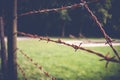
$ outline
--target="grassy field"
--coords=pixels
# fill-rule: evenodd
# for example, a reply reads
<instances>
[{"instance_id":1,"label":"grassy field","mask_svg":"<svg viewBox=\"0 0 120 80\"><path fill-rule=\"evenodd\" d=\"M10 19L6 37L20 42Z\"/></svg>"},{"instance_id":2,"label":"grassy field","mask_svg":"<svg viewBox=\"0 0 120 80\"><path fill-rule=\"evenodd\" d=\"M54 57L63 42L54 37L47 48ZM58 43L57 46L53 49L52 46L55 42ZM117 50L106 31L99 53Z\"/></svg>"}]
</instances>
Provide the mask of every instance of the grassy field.
<instances>
[{"instance_id":1,"label":"grassy field","mask_svg":"<svg viewBox=\"0 0 120 80\"><path fill-rule=\"evenodd\" d=\"M51 42L47 43L46 41L41 41L30 39L32 40L24 40L18 41L18 48L20 49L30 57L36 62L43 67L43 69L56 78L58 79L56 80L120 80L120 64L112 63L109 64L108 68L105 68L105 61L100 62L99 59L102 59L98 57L97 56L84 51L78 50L76 53L75 50L73 48L66 46L58 44L53 43ZM42 72L29 61L18 51L18 62L24 70L25 73L28 80L50 80L50 78L46 77ZM91 49L95 50L104 54L107 54L109 51L112 55L113 54L112 50L108 47L88 47ZM24 79L20 71L18 69L18 75L19 73L18 80L24 80ZM119 52L120 54L120 46L115 46L115 47Z\"/></svg>"},{"instance_id":2,"label":"grassy field","mask_svg":"<svg viewBox=\"0 0 120 80\"><path fill-rule=\"evenodd\" d=\"M120 80L120 65L118 64L112 63L111 62L106 70L105 66L105 61L101 62L98 60L102 58L100 58L95 55L88 53L84 51L78 50L76 53L75 50L73 48L66 46L58 44L53 43L51 42L47 43L46 41L30 40L27 40L23 41L19 41L18 44L19 49L23 50L24 54L25 53L33 59L35 63L36 62L39 63L44 69L46 71L53 76L57 78L57 80ZM39 79L45 80L49 79L37 68L29 61L22 55L21 55L18 50L18 63L21 64L21 68L22 66L24 70L28 79L29 80L41 80ZM91 49L102 52L103 54L107 54L109 51L111 54L113 53L111 49L108 47L92 47ZM23 78L20 72L19 73L19 80L23 80ZM116 48L120 53L120 46L116 46Z\"/></svg>"}]
</instances>

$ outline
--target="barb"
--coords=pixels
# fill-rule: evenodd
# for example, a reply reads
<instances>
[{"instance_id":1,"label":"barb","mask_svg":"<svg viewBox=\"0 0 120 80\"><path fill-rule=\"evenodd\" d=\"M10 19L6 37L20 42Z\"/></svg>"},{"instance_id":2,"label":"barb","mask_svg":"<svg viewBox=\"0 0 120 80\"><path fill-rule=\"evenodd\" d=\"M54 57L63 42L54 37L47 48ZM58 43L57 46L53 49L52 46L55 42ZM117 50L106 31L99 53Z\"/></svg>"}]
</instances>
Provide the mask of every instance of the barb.
<instances>
[{"instance_id":1,"label":"barb","mask_svg":"<svg viewBox=\"0 0 120 80\"><path fill-rule=\"evenodd\" d=\"M109 45L112 49L115 55L118 57L118 58L120 62L120 57L117 51L113 46L112 44L113 40L109 37L103 28L102 25L97 18L93 13L88 6L88 5L85 0L81 0L81 2L86 3L84 6L90 14L92 17L94 21L95 19L95 21L103 34L107 43L108 45L109 43Z\"/></svg>"},{"instance_id":2,"label":"barb","mask_svg":"<svg viewBox=\"0 0 120 80\"><path fill-rule=\"evenodd\" d=\"M115 59L116 58L110 57L107 56L109 55L106 56L101 53L95 51L85 48L84 48L79 45L79 46L72 44L70 44L60 40L61 39L55 40L53 40L48 37L46 37L35 35L29 34L22 32L18 32L18 34L28 37L35 38L37 38L41 40L44 40L48 42L52 42L65 45L68 46L69 46L75 49L75 51L79 49L85 51L96 55L102 58L101 62L102 61L105 60L111 62L113 62L120 63L120 61Z\"/></svg>"},{"instance_id":3,"label":"barb","mask_svg":"<svg viewBox=\"0 0 120 80\"><path fill-rule=\"evenodd\" d=\"M60 8L47 9L40 10L32 11L27 12L20 15L18 16L23 16L33 14L40 13L51 12L52 11L57 12L57 11L69 9L73 8L77 8L85 5L85 3L78 3L80 4L75 4L68 6L63 6Z\"/></svg>"},{"instance_id":4,"label":"barb","mask_svg":"<svg viewBox=\"0 0 120 80\"><path fill-rule=\"evenodd\" d=\"M19 48L20 53L25 57L34 65L40 70L44 73L42 74L46 74L44 75L48 77L52 80L56 80L56 78L52 77L49 73L44 70L43 70L42 66L41 66L37 63L34 62L32 58L31 58L21 50Z\"/></svg>"},{"instance_id":5,"label":"barb","mask_svg":"<svg viewBox=\"0 0 120 80\"><path fill-rule=\"evenodd\" d=\"M18 63L17 64L18 68L21 72L25 80L29 80L26 78L26 76L24 71Z\"/></svg>"}]
</instances>

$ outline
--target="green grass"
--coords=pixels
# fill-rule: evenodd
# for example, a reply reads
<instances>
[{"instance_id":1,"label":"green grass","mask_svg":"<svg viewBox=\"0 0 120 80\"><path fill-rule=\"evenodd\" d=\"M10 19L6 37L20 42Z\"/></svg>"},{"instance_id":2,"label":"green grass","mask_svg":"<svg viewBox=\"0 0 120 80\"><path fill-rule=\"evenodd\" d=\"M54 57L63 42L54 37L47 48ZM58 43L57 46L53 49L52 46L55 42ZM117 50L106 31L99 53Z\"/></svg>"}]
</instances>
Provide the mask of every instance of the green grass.
<instances>
[{"instance_id":1,"label":"green grass","mask_svg":"<svg viewBox=\"0 0 120 80\"><path fill-rule=\"evenodd\" d=\"M84 51L78 50L76 53L75 50L73 48L66 46L58 44L53 43L51 42L47 43L46 41L40 41L32 39L30 40L18 41L18 48L20 49L34 60L34 62L36 62L43 67L43 69L56 78L58 79L56 80L120 80L120 64L112 63L109 64L108 68L105 68L105 61L100 62L99 59L102 59L97 56ZM29 61L18 51L18 60L17 60L18 62L24 70L25 73L28 80L50 80L50 78L46 77L42 72ZM109 51L112 55L113 51L108 47L93 47L89 48L95 50L104 54L107 54ZM22 80L24 79L20 71L18 69L18 75L19 73L18 80ZM115 48L120 52L120 46L116 46Z\"/></svg>"},{"instance_id":2,"label":"green grass","mask_svg":"<svg viewBox=\"0 0 120 80\"><path fill-rule=\"evenodd\" d=\"M33 58L34 62L36 62L40 64L44 69L46 71L53 76L57 78L57 80L120 80L120 65L115 63L110 63L107 69L105 67L105 61L101 62L98 60L102 58L100 58L95 55L88 53L84 51L78 50L76 53L75 50L73 48L66 46L58 44L53 43L51 42L47 43L46 41L30 40L25 40L27 41L20 41L18 42L19 48L23 50L26 54L32 58ZM22 66L24 70L28 79L29 80L37 80L41 79L45 80L49 79L48 80L50 79L48 78L37 68L23 56L18 52L18 63L21 64L21 68ZM111 54L113 53L111 49L108 47L92 47L91 49L102 52L103 54L107 54L109 51ZM22 76L20 72L19 73L19 79L22 80L23 77ZM120 53L120 46L116 46L116 48Z\"/></svg>"}]
</instances>

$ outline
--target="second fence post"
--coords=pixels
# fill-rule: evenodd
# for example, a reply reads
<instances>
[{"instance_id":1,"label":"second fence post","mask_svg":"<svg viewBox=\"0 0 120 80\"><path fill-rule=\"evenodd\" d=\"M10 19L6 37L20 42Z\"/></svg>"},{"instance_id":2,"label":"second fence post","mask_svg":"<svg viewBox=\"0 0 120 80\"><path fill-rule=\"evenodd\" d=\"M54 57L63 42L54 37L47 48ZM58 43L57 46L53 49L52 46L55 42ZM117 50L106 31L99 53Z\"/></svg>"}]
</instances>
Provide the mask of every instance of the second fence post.
<instances>
[{"instance_id":1,"label":"second fence post","mask_svg":"<svg viewBox=\"0 0 120 80\"><path fill-rule=\"evenodd\" d=\"M7 33L8 39L7 37L8 43L7 42L8 51L8 79L11 80L17 80L17 61L16 63L17 55L16 57L17 53L16 55L17 51L16 53L17 47L17 0L5 0L5 6L4 4L5 8L4 6L5 10L5 24L7 28Z\"/></svg>"}]
</instances>

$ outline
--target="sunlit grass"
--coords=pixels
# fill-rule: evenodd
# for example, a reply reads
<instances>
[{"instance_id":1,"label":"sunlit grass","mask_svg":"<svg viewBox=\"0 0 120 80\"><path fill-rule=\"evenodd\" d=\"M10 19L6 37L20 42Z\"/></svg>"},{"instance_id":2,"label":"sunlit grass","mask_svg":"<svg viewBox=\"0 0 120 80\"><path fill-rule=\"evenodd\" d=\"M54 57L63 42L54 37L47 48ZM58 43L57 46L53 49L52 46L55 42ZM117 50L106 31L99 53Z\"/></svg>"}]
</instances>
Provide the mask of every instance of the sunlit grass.
<instances>
[{"instance_id":1,"label":"sunlit grass","mask_svg":"<svg viewBox=\"0 0 120 80\"><path fill-rule=\"evenodd\" d=\"M44 69L46 71L53 76L57 78L57 80L120 80L120 75L119 77L120 71L120 65L115 63L110 63L107 69L105 67L105 61L101 62L100 63L99 59L102 59L97 56L84 51L78 50L76 53L75 50L73 48L66 46L58 44L53 43L51 42L47 43L46 41L40 41L32 39L31 40L27 40L23 41L23 40L18 42L18 48L22 50L36 62L40 64ZM49 79L48 80L50 79L48 78L36 67L22 55L21 55L18 50L18 62L24 70L28 79L29 80L38 80L40 79L45 80ZM111 49L108 47L94 47L90 49L92 49L95 50L99 52L99 51L104 54L107 54L108 52L112 54L113 53ZM22 80L23 78L19 70L18 69L19 75L19 79ZM120 53L120 46L116 46L116 48Z\"/></svg>"},{"instance_id":2,"label":"sunlit grass","mask_svg":"<svg viewBox=\"0 0 120 80\"><path fill-rule=\"evenodd\" d=\"M42 66L44 70L48 72L48 73L56 78L58 79L56 80L120 80L120 64L112 63L109 64L108 68L105 68L105 61L99 61L101 58L93 54L91 54L87 52L79 50L76 53L75 50L73 48L59 44L54 43L50 42L48 43L45 41L40 41L37 39L31 39L29 40L22 40L18 41L18 48L20 49L30 57L37 63ZM17 54L17 60L18 64L20 64L24 71L28 80L50 80L50 78L46 77L43 73L28 60L18 51ZM90 49L100 52L104 54L111 53L112 56L113 54L112 50L108 47L87 47ZM20 71L18 69L18 80L22 80L24 79ZM120 46L115 46L115 47L120 54Z\"/></svg>"}]
</instances>

